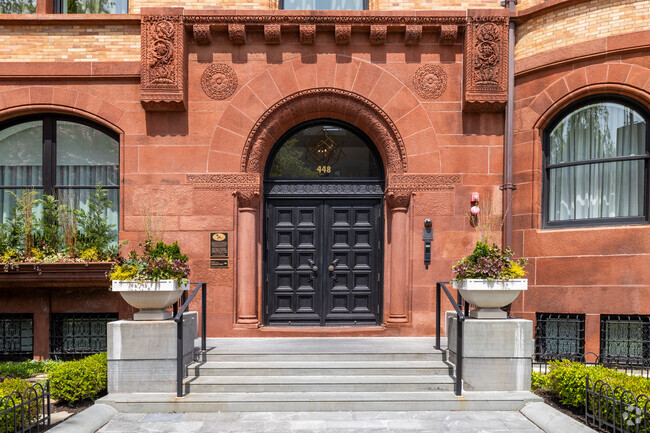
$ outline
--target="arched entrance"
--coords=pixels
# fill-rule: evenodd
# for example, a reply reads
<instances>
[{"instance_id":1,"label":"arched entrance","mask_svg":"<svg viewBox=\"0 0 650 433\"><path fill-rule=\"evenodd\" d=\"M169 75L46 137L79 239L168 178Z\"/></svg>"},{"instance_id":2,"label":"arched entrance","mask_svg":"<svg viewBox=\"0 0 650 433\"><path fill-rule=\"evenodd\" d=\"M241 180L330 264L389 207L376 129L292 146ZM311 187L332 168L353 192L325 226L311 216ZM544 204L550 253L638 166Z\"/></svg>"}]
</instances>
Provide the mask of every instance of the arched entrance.
<instances>
[{"instance_id":1,"label":"arched entrance","mask_svg":"<svg viewBox=\"0 0 650 433\"><path fill-rule=\"evenodd\" d=\"M368 136L350 124L332 119L318 119L299 124L285 133L271 150L264 173L264 228L265 268L263 324L273 326L367 326L381 324L382 289L384 168L379 154Z\"/></svg>"}]
</instances>

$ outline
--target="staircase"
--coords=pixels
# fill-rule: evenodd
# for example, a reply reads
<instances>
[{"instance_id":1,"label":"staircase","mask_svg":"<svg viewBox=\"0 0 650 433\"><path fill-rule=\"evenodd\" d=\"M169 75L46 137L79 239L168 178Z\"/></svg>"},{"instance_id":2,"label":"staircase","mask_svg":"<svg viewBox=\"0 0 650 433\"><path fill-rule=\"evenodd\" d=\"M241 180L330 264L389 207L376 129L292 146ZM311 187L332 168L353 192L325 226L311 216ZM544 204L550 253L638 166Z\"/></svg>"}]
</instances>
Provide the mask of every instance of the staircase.
<instances>
[{"instance_id":1,"label":"staircase","mask_svg":"<svg viewBox=\"0 0 650 433\"><path fill-rule=\"evenodd\" d=\"M531 397L531 393L486 393L464 393L463 397L454 396L453 365L447 361L444 351L434 349L434 338L381 338L280 338L208 339L209 350L188 367L188 375L184 382L185 396L180 398L167 394L111 394L101 399L123 412L281 411L363 411L456 410L518 410Z\"/></svg>"}]
</instances>

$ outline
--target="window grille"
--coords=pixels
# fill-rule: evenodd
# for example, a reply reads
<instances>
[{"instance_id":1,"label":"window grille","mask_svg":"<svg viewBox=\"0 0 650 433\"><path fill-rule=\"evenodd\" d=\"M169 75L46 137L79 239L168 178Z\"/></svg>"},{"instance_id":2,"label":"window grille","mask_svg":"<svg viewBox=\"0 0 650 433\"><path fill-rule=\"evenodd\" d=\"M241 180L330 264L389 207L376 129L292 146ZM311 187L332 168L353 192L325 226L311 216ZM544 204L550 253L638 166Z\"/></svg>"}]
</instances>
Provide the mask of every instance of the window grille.
<instances>
[{"instance_id":1,"label":"window grille","mask_svg":"<svg viewBox=\"0 0 650 433\"><path fill-rule=\"evenodd\" d=\"M584 353L585 341L585 316L581 314L569 314L537 313L535 345L536 359L542 361L557 359L567 359L579 361Z\"/></svg>"},{"instance_id":2,"label":"window grille","mask_svg":"<svg viewBox=\"0 0 650 433\"><path fill-rule=\"evenodd\" d=\"M605 364L630 365L642 365L646 366L650 365L650 316L646 315L601 315L601 362Z\"/></svg>"},{"instance_id":3,"label":"window grille","mask_svg":"<svg viewBox=\"0 0 650 433\"><path fill-rule=\"evenodd\" d=\"M0 314L0 360L5 361L20 361L33 358L33 314Z\"/></svg>"},{"instance_id":4,"label":"window grille","mask_svg":"<svg viewBox=\"0 0 650 433\"><path fill-rule=\"evenodd\" d=\"M50 316L50 357L56 359L74 359L105 351L107 347L107 323L118 319L118 313L57 313Z\"/></svg>"}]
</instances>

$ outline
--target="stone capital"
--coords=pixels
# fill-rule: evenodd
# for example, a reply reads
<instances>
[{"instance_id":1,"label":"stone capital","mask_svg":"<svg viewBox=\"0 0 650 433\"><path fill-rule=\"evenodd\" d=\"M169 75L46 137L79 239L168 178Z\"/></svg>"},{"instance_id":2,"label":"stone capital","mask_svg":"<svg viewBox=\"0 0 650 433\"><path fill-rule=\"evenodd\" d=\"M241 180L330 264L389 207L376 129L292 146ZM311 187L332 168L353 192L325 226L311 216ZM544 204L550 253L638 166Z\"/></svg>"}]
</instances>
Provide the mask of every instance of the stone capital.
<instances>
[{"instance_id":1,"label":"stone capital","mask_svg":"<svg viewBox=\"0 0 650 433\"><path fill-rule=\"evenodd\" d=\"M240 209L246 208L251 209L257 209L259 205L260 199L260 194L259 190L239 190L234 193L238 201L238 205Z\"/></svg>"},{"instance_id":2,"label":"stone capital","mask_svg":"<svg viewBox=\"0 0 650 433\"><path fill-rule=\"evenodd\" d=\"M403 192L401 191L397 192L389 191L386 196L388 207L392 210L408 209L410 202L411 196L411 192Z\"/></svg>"}]
</instances>

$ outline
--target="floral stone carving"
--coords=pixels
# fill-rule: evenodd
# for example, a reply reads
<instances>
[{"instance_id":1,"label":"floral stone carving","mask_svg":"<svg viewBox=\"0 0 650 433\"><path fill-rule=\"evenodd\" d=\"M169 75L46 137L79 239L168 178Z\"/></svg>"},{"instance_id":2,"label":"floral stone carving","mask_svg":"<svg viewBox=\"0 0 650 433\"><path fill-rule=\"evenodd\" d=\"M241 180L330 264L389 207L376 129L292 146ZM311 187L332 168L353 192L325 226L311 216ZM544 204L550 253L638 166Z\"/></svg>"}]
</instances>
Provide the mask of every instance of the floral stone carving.
<instances>
[{"instance_id":1,"label":"floral stone carving","mask_svg":"<svg viewBox=\"0 0 650 433\"><path fill-rule=\"evenodd\" d=\"M417 70L413 79L413 84L416 91L419 96L426 99L436 99L442 95L447 87L447 75L441 67L436 65L424 65Z\"/></svg>"},{"instance_id":2,"label":"floral stone carving","mask_svg":"<svg viewBox=\"0 0 650 433\"><path fill-rule=\"evenodd\" d=\"M230 97L237 90L238 80L235 71L229 66L225 64L212 64L203 73L201 79L201 86L205 94L211 98L217 100L224 100Z\"/></svg>"}]
</instances>

